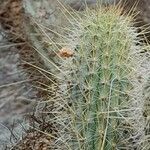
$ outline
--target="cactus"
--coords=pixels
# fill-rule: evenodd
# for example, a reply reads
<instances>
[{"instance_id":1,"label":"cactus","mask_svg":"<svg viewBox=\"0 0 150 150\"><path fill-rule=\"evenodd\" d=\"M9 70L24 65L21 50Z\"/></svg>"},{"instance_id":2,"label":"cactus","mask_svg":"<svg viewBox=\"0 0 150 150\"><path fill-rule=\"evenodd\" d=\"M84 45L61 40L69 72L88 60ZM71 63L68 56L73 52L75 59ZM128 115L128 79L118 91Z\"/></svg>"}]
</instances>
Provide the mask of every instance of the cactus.
<instances>
[{"instance_id":1,"label":"cactus","mask_svg":"<svg viewBox=\"0 0 150 150\"><path fill-rule=\"evenodd\" d=\"M99 6L93 10L87 8L84 12L67 11L64 13L67 17L67 28L62 29L66 32L53 42L49 41L53 45L47 50L56 52L54 58L50 58L49 59L43 48L42 53L42 57L46 58L45 64L51 69L51 73L54 77L54 88L55 96L50 98L49 103L54 103L55 107L51 109L49 119L57 128L57 134L55 138L53 135L54 141L53 148L57 149L84 150L135 149L141 150L144 145L146 140L145 131L146 123L143 116L144 100L141 89L143 85L140 84L137 78L138 70L141 66L141 62L139 59L139 53L143 48L139 38L140 33L137 33L137 29L133 25L132 21L134 20L131 14L123 15L121 9L117 7L102 8ZM37 42L37 38L32 40ZM71 51L71 55L67 53ZM56 51L60 48L59 52ZM55 34L60 35L60 33Z\"/></svg>"},{"instance_id":2,"label":"cactus","mask_svg":"<svg viewBox=\"0 0 150 150\"><path fill-rule=\"evenodd\" d=\"M131 22L133 18L128 16L128 17L123 16L120 9L112 8L108 8L108 10L104 9L88 10L77 19L72 22L71 32L68 36L67 46L74 51L74 55L69 58L64 58L64 60L60 62L61 71L59 75L60 80L59 83L60 90L58 92L60 94L58 99L66 111L66 112L61 115L56 122L63 123L60 133L60 140L69 145L69 149L85 149L89 150L104 149L129 149L136 148L140 149L139 143L143 140L145 124L144 118L142 114L143 102L142 94L136 86L135 88L136 76L136 71L141 62L136 62L137 53L143 48L139 44L138 33ZM138 103L139 107L134 103ZM137 92L135 96L134 92Z\"/></svg>"}]
</instances>

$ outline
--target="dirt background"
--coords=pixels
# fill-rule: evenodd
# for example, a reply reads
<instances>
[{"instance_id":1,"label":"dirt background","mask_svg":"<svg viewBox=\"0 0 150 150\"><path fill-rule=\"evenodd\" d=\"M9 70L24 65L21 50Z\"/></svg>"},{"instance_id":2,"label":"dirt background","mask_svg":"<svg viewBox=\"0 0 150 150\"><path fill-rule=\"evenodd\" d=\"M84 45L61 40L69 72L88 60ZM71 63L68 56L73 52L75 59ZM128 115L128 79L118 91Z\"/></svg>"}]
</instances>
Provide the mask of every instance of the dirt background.
<instances>
[{"instance_id":1,"label":"dirt background","mask_svg":"<svg viewBox=\"0 0 150 150\"><path fill-rule=\"evenodd\" d=\"M24 130L28 129L28 121L23 117L28 113L32 113L35 103L38 99L37 96L37 92L31 85L31 80L30 76L25 70L21 64L21 59L20 54L22 53L26 54L29 49L24 38L22 30L22 18L21 16L22 12L22 8L21 1L6 0L0 3L0 150L7 149L11 148L6 148L20 140L22 136L26 131ZM31 53L28 53L28 57L29 55ZM23 50L26 49L26 51Z\"/></svg>"}]
</instances>

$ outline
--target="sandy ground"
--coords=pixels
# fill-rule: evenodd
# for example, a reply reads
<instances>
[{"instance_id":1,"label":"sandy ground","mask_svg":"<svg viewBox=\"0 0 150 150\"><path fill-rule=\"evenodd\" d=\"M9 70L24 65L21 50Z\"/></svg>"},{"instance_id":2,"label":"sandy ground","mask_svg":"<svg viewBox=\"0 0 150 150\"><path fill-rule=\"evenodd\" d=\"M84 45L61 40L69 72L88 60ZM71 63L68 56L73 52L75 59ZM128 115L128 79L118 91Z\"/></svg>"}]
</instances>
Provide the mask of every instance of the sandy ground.
<instances>
[{"instance_id":1,"label":"sandy ground","mask_svg":"<svg viewBox=\"0 0 150 150\"><path fill-rule=\"evenodd\" d=\"M4 34L1 28L0 37L0 150L2 150L3 149L5 144L9 144L16 141L21 137L23 130L21 126L24 125L23 117L25 113L28 113L32 111L33 104L36 99L36 92L32 90L31 86L28 84L28 80L25 72L18 66L19 62L19 55L15 46L10 46L14 44L15 43L9 43L4 35Z\"/></svg>"}]
</instances>

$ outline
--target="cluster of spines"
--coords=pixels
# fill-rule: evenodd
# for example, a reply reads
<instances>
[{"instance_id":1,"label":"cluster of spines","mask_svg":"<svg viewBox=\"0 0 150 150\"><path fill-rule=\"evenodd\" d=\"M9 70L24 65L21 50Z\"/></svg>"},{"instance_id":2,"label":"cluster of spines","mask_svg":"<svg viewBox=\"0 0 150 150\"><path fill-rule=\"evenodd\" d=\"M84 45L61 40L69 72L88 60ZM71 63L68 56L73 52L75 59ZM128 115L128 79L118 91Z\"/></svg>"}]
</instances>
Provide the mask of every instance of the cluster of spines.
<instances>
[{"instance_id":1,"label":"cluster of spines","mask_svg":"<svg viewBox=\"0 0 150 150\"><path fill-rule=\"evenodd\" d=\"M70 126L69 130L73 132L69 142L75 149L81 148L84 149L112 149L119 148L119 146L128 146L127 142L131 137L131 132L135 130L130 122L129 115L130 111L129 102L132 98L129 94L133 87L130 81L130 76L134 73L135 69L132 63L135 59L131 56L132 47L136 47L136 39L138 34L135 32L134 28L130 27L130 19L122 16L111 9L110 10L90 11L85 15L86 19L84 17L77 23L75 23L74 33L78 32L79 34L74 35L71 43L76 43L74 50L75 53L73 57L64 60L61 65L61 69L66 73L66 78L62 79L63 83L67 84L68 81L70 85L66 89L68 93L66 98L71 104L71 108L74 113L73 119L68 112L68 116L71 120L67 119ZM75 42L75 39L79 41Z\"/></svg>"}]
</instances>

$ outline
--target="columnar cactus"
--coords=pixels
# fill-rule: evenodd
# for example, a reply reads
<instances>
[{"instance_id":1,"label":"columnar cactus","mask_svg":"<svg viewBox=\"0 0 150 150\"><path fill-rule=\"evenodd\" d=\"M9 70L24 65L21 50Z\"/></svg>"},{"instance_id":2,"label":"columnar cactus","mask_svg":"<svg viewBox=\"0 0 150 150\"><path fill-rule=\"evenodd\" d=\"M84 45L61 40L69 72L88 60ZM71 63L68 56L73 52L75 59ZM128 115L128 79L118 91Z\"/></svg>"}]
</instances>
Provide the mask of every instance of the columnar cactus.
<instances>
[{"instance_id":1,"label":"columnar cactus","mask_svg":"<svg viewBox=\"0 0 150 150\"><path fill-rule=\"evenodd\" d=\"M138 80L137 76L141 62L138 58L139 53L143 48L139 38L139 33L137 33L137 29L133 27L133 18L131 14L125 16L120 8L116 7L103 8L99 7L92 9L87 9L81 13L73 11L71 12L67 11L63 13L68 17L68 23L66 28L63 28L63 31L67 31L63 35L51 30L50 31L60 37L56 41L50 40L48 44L53 46L49 48L48 53L43 49L45 62L51 70L51 74L55 78L53 82L54 86L55 97L50 97L49 103L54 103L55 109L51 109L49 120L54 124L55 124L58 131L56 137L52 136L55 140L55 149L85 150L134 149L142 150L143 143L146 144L145 130L146 124L143 115L144 100L143 97L140 83ZM51 58L47 55L51 52L54 52L54 58ZM43 39L52 39L50 38L42 38ZM61 50L57 51L60 47ZM42 44L44 43L42 39Z\"/></svg>"},{"instance_id":2,"label":"columnar cactus","mask_svg":"<svg viewBox=\"0 0 150 150\"><path fill-rule=\"evenodd\" d=\"M68 36L68 41L66 41L67 48L72 50L74 54L69 58L62 57L63 60L60 60L60 65L61 71L59 75L59 97L56 101L61 101L64 109L64 112L61 117L56 117L57 122L62 125L61 131L59 131L60 137L60 141L67 145L69 149L84 149L88 150L109 149L126 149L139 148L142 140L143 140L145 123L142 112L143 104L142 94L135 85L136 79L136 71L141 62L136 62L137 53L139 53L142 48L139 43L138 34L136 30L131 22L133 18L128 16L128 17L123 16L120 9L113 8L88 10L78 18L71 22L72 26L69 31ZM134 92L138 92L137 96ZM138 103L139 107L134 103Z\"/></svg>"}]
</instances>

